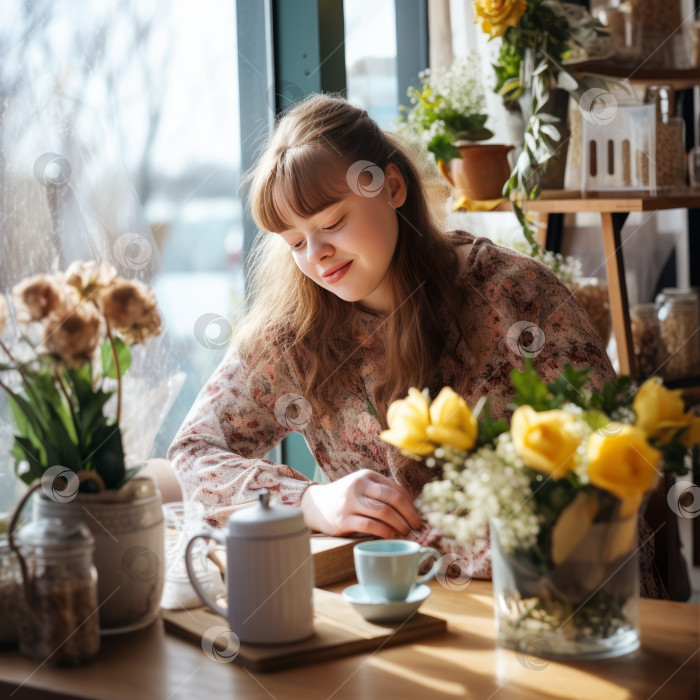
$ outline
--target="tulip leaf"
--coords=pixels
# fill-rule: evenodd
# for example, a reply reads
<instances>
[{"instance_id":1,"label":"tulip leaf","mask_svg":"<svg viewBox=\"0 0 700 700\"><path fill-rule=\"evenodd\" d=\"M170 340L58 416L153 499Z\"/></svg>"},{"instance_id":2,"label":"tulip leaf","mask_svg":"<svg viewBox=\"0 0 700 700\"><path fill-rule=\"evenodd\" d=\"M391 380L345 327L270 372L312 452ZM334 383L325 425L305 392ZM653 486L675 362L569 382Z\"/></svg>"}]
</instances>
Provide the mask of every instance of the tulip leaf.
<instances>
[{"instance_id":1,"label":"tulip leaf","mask_svg":"<svg viewBox=\"0 0 700 700\"><path fill-rule=\"evenodd\" d=\"M109 338L104 341L101 347L101 360L104 375L113 379L117 379L117 369L114 358L115 351L119 365L119 372L122 377L129 367L131 360L131 354L128 347L120 337L114 335L113 339L114 345L114 352Z\"/></svg>"}]
</instances>

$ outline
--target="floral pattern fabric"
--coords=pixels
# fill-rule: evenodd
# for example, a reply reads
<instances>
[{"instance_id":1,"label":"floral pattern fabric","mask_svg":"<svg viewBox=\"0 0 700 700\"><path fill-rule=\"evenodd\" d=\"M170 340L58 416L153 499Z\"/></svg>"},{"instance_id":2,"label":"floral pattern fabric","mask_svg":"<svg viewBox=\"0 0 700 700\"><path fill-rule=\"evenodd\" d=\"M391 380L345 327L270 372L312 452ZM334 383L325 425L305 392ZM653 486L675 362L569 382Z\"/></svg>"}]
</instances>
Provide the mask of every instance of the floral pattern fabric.
<instances>
[{"instance_id":1,"label":"floral pattern fabric","mask_svg":"<svg viewBox=\"0 0 700 700\"><path fill-rule=\"evenodd\" d=\"M380 440L381 426L368 407L383 359L381 333L388 314L361 313L354 352L338 370L361 379L367 396L349 394L339 397L340 409L333 415L312 415L298 427L286 419L285 406L301 393L301 359L280 350L273 362L253 367L231 350L201 391L167 454L187 497L202 501L209 523L222 527L235 505L255 500L259 489L266 488L281 502L298 507L305 489L312 483L291 466L274 464L263 457L293 429L302 433L320 469L331 482L360 469L371 469L401 483L415 499L432 475L430 469L419 463L407 461L397 449ZM472 407L481 395L489 395L492 416L503 417L513 394L509 374L513 368L524 369L523 354L531 352L540 375L550 383L568 362L577 368L594 367L589 386L599 390L605 380L616 377L592 321L580 303L545 266L522 254L459 231L458 245L473 244L468 255L463 256L456 282L467 294L462 322L468 337L463 338L451 323L448 342L454 353L446 352L438 359L436 385L429 388L433 397L443 385L450 385ZM439 549L462 574L490 577L490 565L487 542L470 550L444 538L427 523L407 538Z\"/></svg>"}]
</instances>

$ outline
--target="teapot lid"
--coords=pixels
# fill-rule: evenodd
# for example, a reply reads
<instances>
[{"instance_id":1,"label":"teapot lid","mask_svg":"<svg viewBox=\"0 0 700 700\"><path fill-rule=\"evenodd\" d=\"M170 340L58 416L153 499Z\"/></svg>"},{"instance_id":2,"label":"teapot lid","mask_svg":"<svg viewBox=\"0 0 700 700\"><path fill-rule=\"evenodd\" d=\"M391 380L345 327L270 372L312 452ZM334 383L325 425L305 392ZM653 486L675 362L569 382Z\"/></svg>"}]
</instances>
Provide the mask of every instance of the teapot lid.
<instances>
[{"instance_id":1,"label":"teapot lid","mask_svg":"<svg viewBox=\"0 0 700 700\"><path fill-rule=\"evenodd\" d=\"M228 537L239 538L265 538L298 534L306 529L301 510L292 506L276 503L270 503L270 495L267 489L262 489L259 493L259 499L256 503L236 511L229 517L226 529Z\"/></svg>"}]
</instances>

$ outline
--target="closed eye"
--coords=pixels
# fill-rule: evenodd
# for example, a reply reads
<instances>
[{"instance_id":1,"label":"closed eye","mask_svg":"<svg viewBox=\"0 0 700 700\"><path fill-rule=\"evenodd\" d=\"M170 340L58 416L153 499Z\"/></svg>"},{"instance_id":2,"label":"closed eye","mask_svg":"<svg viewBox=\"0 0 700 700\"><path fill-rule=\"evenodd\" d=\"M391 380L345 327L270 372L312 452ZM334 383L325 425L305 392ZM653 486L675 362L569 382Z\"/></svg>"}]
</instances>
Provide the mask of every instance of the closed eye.
<instances>
[{"instance_id":1,"label":"closed eye","mask_svg":"<svg viewBox=\"0 0 700 700\"><path fill-rule=\"evenodd\" d=\"M342 218L336 222L336 223L329 227L325 227L323 230L327 231L331 231L335 229L340 226L343 222L344 221L344 217L340 217Z\"/></svg>"}]
</instances>

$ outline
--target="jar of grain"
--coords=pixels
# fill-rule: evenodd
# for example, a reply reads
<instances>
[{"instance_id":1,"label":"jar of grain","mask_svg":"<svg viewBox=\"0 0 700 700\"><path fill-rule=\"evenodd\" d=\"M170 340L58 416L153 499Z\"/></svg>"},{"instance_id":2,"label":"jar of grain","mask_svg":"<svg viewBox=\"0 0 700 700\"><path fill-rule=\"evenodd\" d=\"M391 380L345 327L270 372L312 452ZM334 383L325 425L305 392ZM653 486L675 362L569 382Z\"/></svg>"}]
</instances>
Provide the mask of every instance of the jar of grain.
<instances>
[{"instance_id":1,"label":"jar of grain","mask_svg":"<svg viewBox=\"0 0 700 700\"><path fill-rule=\"evenodd\" d=\"M685 124L682 118L674 116L675 104L675 90L669 85L652 85L647 88L645 101L656 105L656 187L665 188L683 187L686 183L685 134Z\"/></svg>"},{"instance_id":2,"label":"jar of grain","mask_svg":"<svg viewBox=\"0 0 700 700\"><path fill-rule=\"evenodd\" d=\"M611 332L611 317L607 281L592 277L581 277L575 279L571 286L571 290L581 303L589 314L600 335L603 346L606 347L609 341Z\"/></svg>"},{"instance_id":3,"label":"jar of grain","mask_svg":"<svg viewBox=\"0 0 700 700\"><path fill-rule=\"evenodd\" d=\"M632 305L630 312L631 328L633 343L633 348L636 361L637 372L640 378L645 379L659 371L666 358L666 352L661 336L660 326L655 305L651 303Z\"/></svg>"},{"instance_id":4,"label":"jar of grain","mask_svg":"<svg viewBox=\"0 0 700 700\"><path fill-rule=\"evenodd\" d=\"M56 518L39 518L22 527L14 537L21 561L22 583L19 589L19 641L21 654L51 665L78 665L91 659L98 653L100 642L97 591L97 574L93 562L94 537L83 523L70 524Z\"/></svg>"},{"instance_id":5,"label":"jar of grain","mask_svg":"<svg viewBox=\"0 0 700 700\"><path fill-rule=\"evenodd\" d=\"M17 628L18 624L18 602L19 588L21 581L19 562L14 551L12 551L6 538L0 538L0 648L15 645L18 638Z\"/></svg>"},{"instance_id":6,"label":"jar of grain","mask_svg":"<svg viewBox=\"0 0 700 700\"><path fill-rule=\"evenodd\" d=\"M656 305L661 335L668 358L660 372L663 379L678 379L700 375L700 341L698 329L700 325L700 313L698 295L694 290L674 288L664 288L656 299Z\"/></svg>"}]
</instances>

